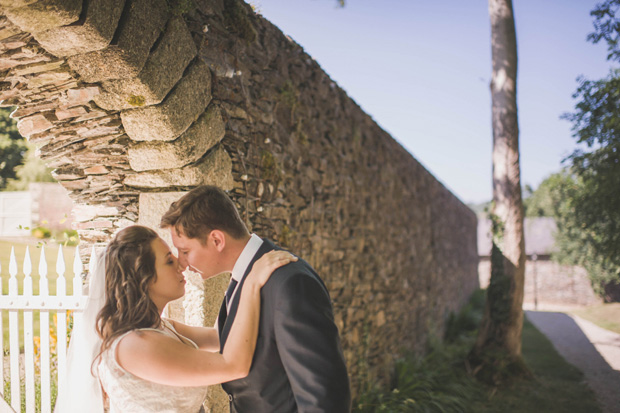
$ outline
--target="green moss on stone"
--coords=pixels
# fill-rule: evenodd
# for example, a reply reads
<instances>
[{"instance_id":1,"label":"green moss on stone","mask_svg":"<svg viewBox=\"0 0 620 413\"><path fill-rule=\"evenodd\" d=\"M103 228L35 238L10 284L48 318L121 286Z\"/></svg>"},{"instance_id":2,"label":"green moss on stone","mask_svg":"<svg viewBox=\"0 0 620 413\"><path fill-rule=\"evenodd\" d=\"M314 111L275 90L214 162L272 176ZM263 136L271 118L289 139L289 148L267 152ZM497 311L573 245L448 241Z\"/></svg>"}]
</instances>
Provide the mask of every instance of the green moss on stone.
<instances>
[{"instance_id":1,"label":"green moss on stone","mask_svg":"<svg viewBox=\"0 0 620 413\"><path fill-rule=\"evenodd\" d=\"M493 240L491 255L491 269L492 273L487 291L487 298L490 309L490 316L494 323L501 325L507 322L510 318L511 306L510 294L513 289L514 280L506 274L505 265L507 261L495 242Z\"/></svg>"},{"instance_id":2,"label":"green moss on stone","mask_svg":"<svg viewBox=\"0 0 620 413\"><path fill-rule=\"evenodd\" d=\"M194 9L195 5L193 0L167 0L169 12L175 16L180 16L188 13Z\"/></svg>"},{"instance_id":3,"label":"green moss on stone","mask_svg":"<svg viewBox=\"0 0 620 413\"><path fill-rule=\"evenodd\" d=\"M279 91L280 100L287 105L292 108L296 105L297 101L297 90L289 79L284 84Z\"/></svg>"},{"instance_id":4,"label":"green moss on stone","mask_svg":"<svg viewBox=\"0 0 620 413\"><path fill-rule=\"evenodd\" d=\"M130 105L135 106L144 106L146 101L145 97L140 95L131 95L127 100Z\"/></svg>"},{"instance_id":5,"label":"green moss on stone","mask_svg":"<svg viewBox=\"0 0 620 413\"><path fill-rule=\"evenodd\" d=\"M280 170L277 161L272 153L268 151L263 150L261 154L261 160L262 174L263 178L269 181L274 181L276 182L280 180Z\"/></svg>"},{"instance_id":6,"label":"green moss on stone","mask_svg":"<svg viewBox=\"0 0 620 413\"><path fill-rule=\"evenodd\" d=\"M246 9L240 0L224 0L224 9L223 14L227 25L229 29L235 32L248 43L251 43L255 41L257 37L257 33L252 24Z\"/></svg>"},{"instance_id":7,"label":"green moss on stone","mask_svg":"<svg viewBox=\"0 0 620 413\"><path fill-rule=\"evenodd\" d=\"M306 133L304 132L303 127L303 123L301 119L299 119L296 126L296 133L299 138L301 144L305 146L309 146L309 141Z\"/></svg>"},{"instance_id":8,"label":"green moss on stone","mask_svg":"<svg viewBox=\"0 0 620 413\"><path fill-rule=\"evenodd\" d=\"M357 147L361 142L362 137L360 129L357 127L355 127L353 134L353 142Z\"/></svg>"},{"instance_id":9,"label":"green moss on stone","mask_svg":"<svg viewBox=\"0 0 620 413\"><path fill-rule=\"evenodd\" d=\"M369 320L364 319L362 324L361 331L360 343L354 343L357 348L356 360L357 378L359 385L359 389L368 390L376 385L375 384L370 371L369 355L370 351L370 340L371 324Z\"/></svg>"},{"instance_id":10,"label":"green moss on stone","mask_svg":"<svg viewBox=\"0 0 620 413\"><path fill-rule=\"evenodd\" d=\"M279 239L280 244L284 247L290 247L291 240L293 233L289 226L285 224L282 228L282 230Z\"/></svg>"}]
</instances>

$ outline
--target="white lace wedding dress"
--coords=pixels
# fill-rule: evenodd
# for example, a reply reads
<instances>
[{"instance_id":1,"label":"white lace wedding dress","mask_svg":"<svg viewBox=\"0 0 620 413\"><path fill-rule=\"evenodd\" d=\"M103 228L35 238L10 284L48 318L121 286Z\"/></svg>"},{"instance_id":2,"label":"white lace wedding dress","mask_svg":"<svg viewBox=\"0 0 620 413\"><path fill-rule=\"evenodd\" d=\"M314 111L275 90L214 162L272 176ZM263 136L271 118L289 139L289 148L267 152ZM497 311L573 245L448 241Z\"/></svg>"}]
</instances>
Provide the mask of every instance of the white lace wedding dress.
<instances>
[{"instance_id":1,"label":"white lace wedding dress","mask_svg":"<svg viewBox=\"0 0 620 413\"><path fill-rule=\"evenodd\" d=\"M102 354L101 362L98 366L98 372L103 388L107 394L110 401L110 413L198 413L201 409L208 387L180 387L164 385L148 381L140 378L123 369L118 363L115 356L118 343L128 332L115 340L109 349ZM165 326L164 330L152 329L140 329L156 331L174 338L189 345L197 347L195 343L177 333L170 322L163 320Z\"/></svg>"}]
</instances>

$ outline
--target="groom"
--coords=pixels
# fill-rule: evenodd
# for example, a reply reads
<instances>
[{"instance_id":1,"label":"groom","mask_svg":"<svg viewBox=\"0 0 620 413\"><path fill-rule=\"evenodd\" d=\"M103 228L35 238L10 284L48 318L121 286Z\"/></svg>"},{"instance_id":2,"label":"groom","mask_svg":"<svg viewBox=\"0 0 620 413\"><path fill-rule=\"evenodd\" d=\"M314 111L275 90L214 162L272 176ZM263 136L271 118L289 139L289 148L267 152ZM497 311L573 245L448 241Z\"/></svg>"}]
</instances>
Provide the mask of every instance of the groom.
<instances>
[{"instance_id":1,"label":"groom","mask_svg":"<svg viewBox=\"0 0 620 413\"><path fill-rule=\"evenodd\" d=\"M309 264L301 259L275 271L261 291L261 309L258 339L251 369L247 377L222 384L229 397L231 413L307 413L311 412L348 413L351 408L349 381L328 291L322 280ZM179 261L181 265L201 274L204 280L224 272L232 272L231 281L220 310L217 322L221 352L224 346L236 314L245 278L255 261L268 251L279 248L270 241L249 233L234 204L224 191L214 186L201 186L191 191L172 204L161 220L161 228L170 228L173 242L179 253Z\"/></svg>"}]
</instances>

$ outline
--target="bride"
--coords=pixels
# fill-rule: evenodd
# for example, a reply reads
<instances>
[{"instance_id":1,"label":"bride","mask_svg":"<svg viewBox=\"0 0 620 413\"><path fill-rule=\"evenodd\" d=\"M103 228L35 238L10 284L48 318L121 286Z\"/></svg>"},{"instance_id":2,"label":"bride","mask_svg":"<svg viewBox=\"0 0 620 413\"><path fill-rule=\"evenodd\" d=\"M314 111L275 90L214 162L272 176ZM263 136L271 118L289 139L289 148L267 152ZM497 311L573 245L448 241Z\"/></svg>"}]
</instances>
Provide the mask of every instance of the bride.
<instances>
[{"instance_id":1,"label":"bride","mask_svg":"<svg viewBox=\"0 0 620 413\"><path fill-rule=\"evenodd\" d=\"M270 252L255 263L242 290L241 303L230 334L222 353L219 353L219 338L215 328L194 327L160 317L167 303L183 296L185 281L177 259L163 240L151 229L140 226L131 226L120 231L110 243L91 277L89 299L80 324L76 323L70 343L67 362L67 380L56 402L55 413L102 413L108 404L110 413L131 412L201 413L207 386L245 377L250 369L257 338L260 308L260 290L275 269L297 259L289 253L282 251Z\"/></svg>"}]
</instances>

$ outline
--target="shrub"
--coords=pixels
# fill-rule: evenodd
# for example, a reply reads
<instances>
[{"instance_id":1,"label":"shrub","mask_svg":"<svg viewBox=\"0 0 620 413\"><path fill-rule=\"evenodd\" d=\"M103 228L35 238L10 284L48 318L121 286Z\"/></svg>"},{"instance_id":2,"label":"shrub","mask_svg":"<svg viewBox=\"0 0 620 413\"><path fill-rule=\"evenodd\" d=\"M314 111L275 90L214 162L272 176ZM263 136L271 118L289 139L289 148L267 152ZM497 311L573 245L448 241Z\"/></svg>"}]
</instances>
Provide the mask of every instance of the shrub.
<instances>
[{"instance_id":1,"label":"shrub","mask_svg":"<svg viewBox=\"0 0 620 413\"><path fill-rule=\"evenodd\" d=\"M42 226L34 227L31 231L31 235L36 238L41 239L46 239L51 237L52 233L50 229Z\"/></svg>"},{"instance_id":2,"label":"shrub","mask_svg":"<svg viewBox=\"0 0 620 413\"><path fill-rule=\"evenodd\" d=\"M58 244L62 244L65 246L77 246L79 243L79 236L76 230L70 229L66 229L59 232L55 235L55 240Z\"/></svg>"},{"instance_id":3,"label":"shrub","mask_svg":"<svg viewBox=\"0 0 620 413\"><path fill-rule=\"evenodd\" d=\"M464 361L474 342L479 320L481 319L484 306L484 291L480 290L473 294L468 304L457 314L449 318L444 342L430 341L428 353L423 357L412 355L406 356L396 362L391 387L386 391L375 386L359 395L354 402L354 413L388 412L392 413L441 412L460 412L469 411L472 401L480 396L481 389L469 376L466 370Z\"/></svg>"}]
</instances>

